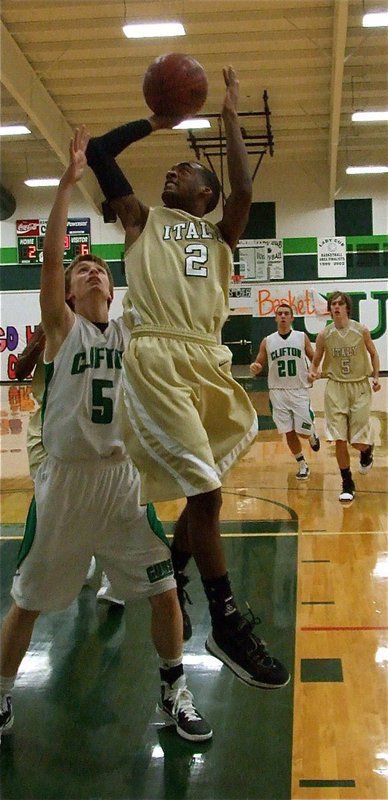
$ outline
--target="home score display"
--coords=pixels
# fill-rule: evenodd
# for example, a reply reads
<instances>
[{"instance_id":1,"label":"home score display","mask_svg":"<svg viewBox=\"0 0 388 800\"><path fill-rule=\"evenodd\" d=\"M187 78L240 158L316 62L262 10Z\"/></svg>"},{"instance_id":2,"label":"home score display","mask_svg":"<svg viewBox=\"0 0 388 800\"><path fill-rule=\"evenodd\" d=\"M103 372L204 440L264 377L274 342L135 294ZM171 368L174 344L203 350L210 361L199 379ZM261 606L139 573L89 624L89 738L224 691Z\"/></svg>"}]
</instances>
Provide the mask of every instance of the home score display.
<instances>
[{"instance_id":1,"label":"home score display","mask_svg":"<svg viewBox=\"0 0 388 800\"><path fill-rule=\"evenodd\" d=\"M18 254L18 262L20 265L41 264L43 260L43 248L44 236L46 231L47 219L25 219L16 221L17 244ZM67 230L64 242L64 263L69 263L78 255L87 255L90 251L91 244L90 237L90 218L73 218L68 220L67 225Z\"/></svg>"}]
</instances>

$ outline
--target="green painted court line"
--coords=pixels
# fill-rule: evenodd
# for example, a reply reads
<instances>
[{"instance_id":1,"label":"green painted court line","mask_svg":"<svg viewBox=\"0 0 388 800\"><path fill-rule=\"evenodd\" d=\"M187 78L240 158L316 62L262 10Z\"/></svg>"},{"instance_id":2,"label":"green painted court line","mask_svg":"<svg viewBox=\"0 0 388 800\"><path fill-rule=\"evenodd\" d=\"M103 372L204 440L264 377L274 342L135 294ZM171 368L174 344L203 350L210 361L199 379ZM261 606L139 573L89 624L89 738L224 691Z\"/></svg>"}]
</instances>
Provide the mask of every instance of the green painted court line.
<instances>
[{"instance_id":1,"label":"green painted court line","mask_svg":"<svg viewBox=\"0 0 388 800\"><path fill-rule=\"evenodd\" d=\"M301 605L334 605L335 603L335 601L303 601L302 600Z\"/></svg>"},{"instance_id":2,"label":"green painted court line","mask_svg":"<svg viewBox=\"0 0 388 800\"><path fill-rule=\"evenodd\" d=\"M301 682L343 682L342 662L340 658L326 659L316 658L314 659L301 659L301 667L300 678Z\"/></svg>"},{"instance_id":3,"label":"green painted court line","mask_svg":"<svg viewBox=\"0 0 388 800\"><path fill-rule=\"evenodd\" d=\"M347 779L343 780L339 779L303 779L298 782L300 787L310 788L317 787L315 788L323 787L321 788L338 787L347 787L356 788L356 782L352 779Z\"/></svg>"},{"instance_id":4,"label":"green painted court line","mask_svg":"<svg viewBox=\"0 0 388 800\"><path fill-rule=\"evenodd\" d=\"M329 559L302 559L301 563L331 563Z\"/></svg>"}]
</instances>

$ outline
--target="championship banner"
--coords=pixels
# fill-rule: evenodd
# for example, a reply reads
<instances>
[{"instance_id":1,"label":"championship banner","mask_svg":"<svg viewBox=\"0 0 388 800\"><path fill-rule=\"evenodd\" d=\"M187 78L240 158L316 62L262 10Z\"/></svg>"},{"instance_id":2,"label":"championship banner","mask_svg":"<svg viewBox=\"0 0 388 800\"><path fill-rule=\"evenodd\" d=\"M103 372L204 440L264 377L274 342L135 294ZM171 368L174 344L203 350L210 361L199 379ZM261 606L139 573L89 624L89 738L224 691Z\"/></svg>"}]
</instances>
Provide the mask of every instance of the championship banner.
<instances>
[{"instance_id":1,"label":"championship banner","mask_svg":"<svg viewBox=\"0 0 388 800\"><path fill-rule=\"evenodd\" d=\"M318 277L329 278L341 278L346 277L347 273L346 250L346 237L317 238L318 256Z\"/></svg>"}]
</instances>

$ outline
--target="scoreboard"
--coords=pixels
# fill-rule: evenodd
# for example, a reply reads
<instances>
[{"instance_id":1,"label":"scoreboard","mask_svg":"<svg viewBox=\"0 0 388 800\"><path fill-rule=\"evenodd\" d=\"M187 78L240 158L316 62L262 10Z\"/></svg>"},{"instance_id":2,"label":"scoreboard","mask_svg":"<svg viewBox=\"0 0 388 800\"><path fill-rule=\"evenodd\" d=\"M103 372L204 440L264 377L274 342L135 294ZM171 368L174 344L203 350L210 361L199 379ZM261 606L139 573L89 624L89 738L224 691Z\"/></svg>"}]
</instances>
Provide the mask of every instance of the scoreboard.
<instances>
[{"instance_id":1,"label":"scoreboard","mask_svg":"<svg viewBox=\"0 0 388 800\"><path fill-rule=\"evenodd\" d=\"M18 263L21 265L38 265L42 263L43 259L43 245L47 224L47 219L25 219L16 221L17 244L18 254ZM68 220L67 225L67 229L64 241L64 254L63 259L64 263L69 263L78 255L87 255L90 251L91 246L90 233L90 218L73 218Z\"/></svg>"}]
</instances>

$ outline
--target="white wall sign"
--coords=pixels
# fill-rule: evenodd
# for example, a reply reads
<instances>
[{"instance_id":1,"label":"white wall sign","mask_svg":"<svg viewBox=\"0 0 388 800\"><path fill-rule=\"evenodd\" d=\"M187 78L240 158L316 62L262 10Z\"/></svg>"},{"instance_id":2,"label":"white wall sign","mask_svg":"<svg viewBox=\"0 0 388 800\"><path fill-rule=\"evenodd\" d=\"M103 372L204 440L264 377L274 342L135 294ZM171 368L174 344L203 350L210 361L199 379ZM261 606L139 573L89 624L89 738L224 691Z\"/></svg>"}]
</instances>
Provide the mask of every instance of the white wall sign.
<instances>
[{"instance_id":1,"label":"white wall sign","mask_svg":"<svg viewBox=\"0 0 388 800\"><path fill-rule=\"evenodd\" d=\"M327 237L317 239L318 253L318 276L327 278L346 277L347 273L346 256L346 237Z\"/></svg>"},{"instance_id":2,"label":"white wall sign","mask_svg":"<svg viewBox=\"0 0 388 800\"><path fill-rule=\"evenodd\" d=\"M245 239L238 242L238 259L237 263L240 275L243 280L248 280L263 281L280 279L284 278L283 243L283 239Z\"/></svg>"}]
</instances>

